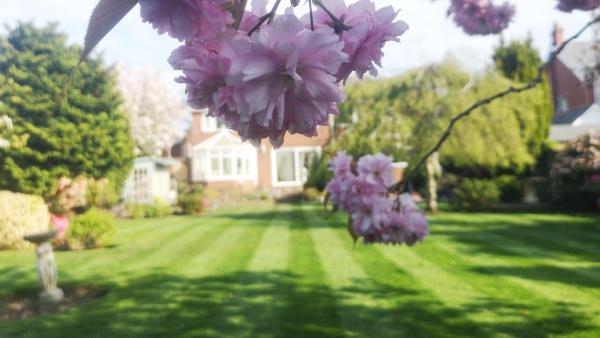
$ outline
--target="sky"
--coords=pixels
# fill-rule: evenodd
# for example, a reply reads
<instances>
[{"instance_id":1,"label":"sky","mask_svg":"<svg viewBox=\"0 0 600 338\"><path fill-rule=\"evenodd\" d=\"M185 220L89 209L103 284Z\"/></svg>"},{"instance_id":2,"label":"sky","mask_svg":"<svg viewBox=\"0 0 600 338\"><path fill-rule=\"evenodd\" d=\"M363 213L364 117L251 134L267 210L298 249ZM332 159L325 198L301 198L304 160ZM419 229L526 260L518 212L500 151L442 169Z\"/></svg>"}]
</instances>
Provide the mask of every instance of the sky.
<instances>
[{"instance_id":1,"label":"sky","mask_svg":"<svg viewBox=\"0 0 600 338\"><path fill-rule=\"evenodd\" d=\"M391 5L400 11L399 18L407 22L410 28L401 39L401 43L388 43L384 49L383 67L380 71L381 76L394 76L413 68L437 62L449 54L454 55L466 69L473 71L483 70L490 61L492 51L499 41L500 36L480 37L467 36L445 15L450 0L373 0L378 7ZM169 80L177 76L166 61L171 52L179 43L165 35L159 36L154 32L149 24L142 23L137 6L100 44L97 48L111 64L124 64L130 67L148 67L162 72L163 76L178 93L183 94L183 87ZM98 0L0 0L0 32L5 32L5 25L13 25L19 21L32 21L37 24L42 25L48 22L57 22L60 30L68 34L70 43L82 43L89 15ZM589 13L576 12L571 14L562 13L555 10L556 0L510 0L517 8L517 14L511 26L502 34L506 40L525 37L530 33L536 46L545 57L551 49L551 35L552 25L556 22L563 26L566 38L574 33L590 19Z\"/></svg>"}]
</instances>

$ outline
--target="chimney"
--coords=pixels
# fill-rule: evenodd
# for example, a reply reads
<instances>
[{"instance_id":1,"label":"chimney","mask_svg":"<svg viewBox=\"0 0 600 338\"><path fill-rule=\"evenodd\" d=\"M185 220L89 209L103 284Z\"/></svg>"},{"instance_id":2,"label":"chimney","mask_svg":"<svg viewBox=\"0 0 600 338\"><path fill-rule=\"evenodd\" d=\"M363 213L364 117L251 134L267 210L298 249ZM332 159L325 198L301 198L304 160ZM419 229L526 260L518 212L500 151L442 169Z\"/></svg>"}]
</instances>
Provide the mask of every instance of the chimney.
<instances>
[{"instance_id":1,"label":"chimney","mask_svg":"<svg viewBox=\"0 0 600 338\"><path fill-rule=\"evenodd\" d=\"M552 42L554 47L556 47L560 45L564 42L564 31L562 27L558 23L554 23L553 34L552 32L553 37L553 41Z\"/></svg>"}]
</instances>

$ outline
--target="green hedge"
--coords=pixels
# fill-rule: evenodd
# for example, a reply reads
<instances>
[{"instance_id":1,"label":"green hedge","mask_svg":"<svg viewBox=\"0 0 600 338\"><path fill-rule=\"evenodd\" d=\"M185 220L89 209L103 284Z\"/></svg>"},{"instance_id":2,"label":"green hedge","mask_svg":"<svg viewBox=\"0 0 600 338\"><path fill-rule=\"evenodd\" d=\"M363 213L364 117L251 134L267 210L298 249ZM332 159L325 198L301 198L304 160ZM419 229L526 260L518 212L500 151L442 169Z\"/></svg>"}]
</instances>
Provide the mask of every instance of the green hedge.
<instances>
[{"instance_id":1,"label":"green hedge","mask_svg":"<svg viewBox=\"0 0 600 338\"><path fill-rule=\"evenodd\" d=\"M454 208L458 210L473 211L488 210L494 205L499 202L501 194L496 183L492 180L474 179L463 179L453 191L451 200Z\"/></svg>"},{"instance_id":2,"label":"green hedge","mask_svg":"<svg viewBox=\"0 0 600 338\"><path fill-rule=\"evenodd\" d=\"M164 201L159 199L156 199L153 204L141 204L131 203L126 205L126 212L128 216L134 219L146 218L163 217L172 214L173 212L171 205Z\"/></svg>"},{"instance_id":3,"label":"green hedge","mask_svg":"<svg viewBox=\"0 0 600 338\"><path fill-rule=\"evenodd\" d=\"M187 187L179 191L177 203L179 210L182 214L189 215L193 215L202 213L205 209L205 193L203 187Z\"/></svg>"}]
</instances>

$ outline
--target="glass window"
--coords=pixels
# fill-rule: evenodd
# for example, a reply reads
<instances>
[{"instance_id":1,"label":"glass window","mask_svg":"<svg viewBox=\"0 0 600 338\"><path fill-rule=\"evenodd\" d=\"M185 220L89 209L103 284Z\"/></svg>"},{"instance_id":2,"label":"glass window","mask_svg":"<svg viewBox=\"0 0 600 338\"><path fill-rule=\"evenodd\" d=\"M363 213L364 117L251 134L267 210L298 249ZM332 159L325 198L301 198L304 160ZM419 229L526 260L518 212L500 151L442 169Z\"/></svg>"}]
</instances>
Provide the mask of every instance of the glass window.
<instances>
[{"instance_id":1,"label":"glass window","mask_svg":"<svg viewBox=\"0 0 600 338\"><path fill-rule=\"evenodd\" d=\"M277 151L276 154L277 176L277 182L292 182L296 180L295 177L296 177L295 168L296 167L295 160L294 151Z\"/></svg>"},{"instance_id":2,"label":"glass window","mask_svg":"<svg viewBox=\"0 0 600 338\"><path fill-rule=\"evenodd\" d=\"M244 163L242 158L238 157L236 160L236 166L237 174L240 175L246 174L244 169L243 164Z\"/></svg>"},{"instance_id":3,"label":"glass window","mask_svg":"<svg viewBox=\"0 0 600 338\"><path fill-rule=\"evenodd\" d=\"M316 158L318 154L317 149L294 149L276 150L276 181L280 183L289 183L300 184L306 181L310 166Z\"/></svg>"},{"instance_id":4,"label":"glass window","mask_svg":"<svg viewBox=\"0 0 600 338\"><path fill-rule=\"evenodd\" d=\"M252 152L245 151L237 148L238 147L215 147L206 152L199 152L197 156L205 156L205 160L208 165L208 179L212 178L223 179L248 179L252 172L250 167Z\"/></svg>"},{"instance_id":5,"label":"glass window","mask_svg":"<svg viewBox=\"0 0 600 338\"><path fill-rule=\"evenodd\" d=\"M211 175L215 176L219 176L220 174L220 161L219 157L213 157L214 155L213 156L212 154L210 164L211 162Z\"/></svg>"},{"instance_id":6,"label":"glass window","mask_svg":"<svg viewBox=\"0 0 600 338\"><path fill-rule=\"evenodd\" d=\"M226 155L226 156L222 158L222 164L223 170L222 175L225 176L231 176L233 175L232 166L232 159L231 157Z\"/></svg>"}]
</instances>

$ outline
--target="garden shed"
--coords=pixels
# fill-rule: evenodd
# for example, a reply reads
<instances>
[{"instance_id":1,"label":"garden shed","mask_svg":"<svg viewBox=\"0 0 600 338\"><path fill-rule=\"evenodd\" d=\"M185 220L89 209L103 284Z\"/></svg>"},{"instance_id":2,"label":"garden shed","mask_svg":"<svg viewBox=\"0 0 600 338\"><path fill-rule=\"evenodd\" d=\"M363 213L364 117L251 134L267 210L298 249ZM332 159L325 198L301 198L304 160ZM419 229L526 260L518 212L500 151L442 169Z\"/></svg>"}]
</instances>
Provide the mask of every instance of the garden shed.
<instances>
[{"instance_id":1,"label":"garden shed","mask_svg":"<svg viewBox=\"0 0 600 338\"><path fill-rule=\"evenodd\" d=\"M126 203L147 204L153 203L157 200L161 200L170 203L175 203L177 198L177 186L172 174L174 169L178 166L179 162L173 158L150 157L140 157L135 159L132 169L126 181L123 193L123 198Z\"/></svg>"}]
</instances>

